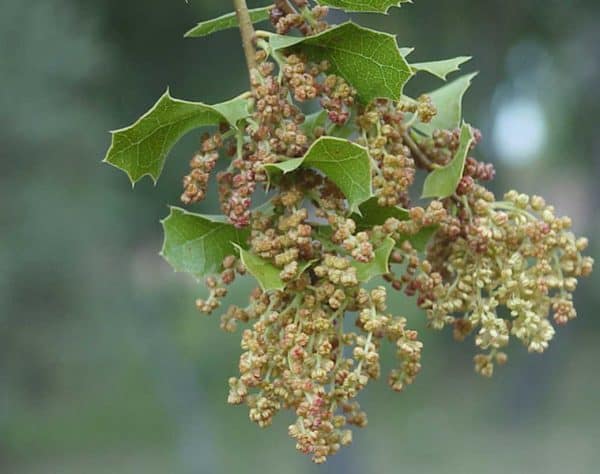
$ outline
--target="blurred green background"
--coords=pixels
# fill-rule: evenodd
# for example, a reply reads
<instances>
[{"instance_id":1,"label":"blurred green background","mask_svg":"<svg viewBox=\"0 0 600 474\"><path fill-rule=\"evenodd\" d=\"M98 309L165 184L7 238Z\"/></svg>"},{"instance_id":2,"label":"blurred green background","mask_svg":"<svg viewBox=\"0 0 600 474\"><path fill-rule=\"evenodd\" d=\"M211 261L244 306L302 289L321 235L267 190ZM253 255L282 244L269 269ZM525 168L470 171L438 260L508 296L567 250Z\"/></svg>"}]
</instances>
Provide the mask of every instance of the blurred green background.
<instances>
[{"instance_id":1,"label":"blurred green background","mask_svg":"<svg viewBox=\"0 0 600 474\"><path fill-rule=\"evenodd\" d=\"M598 473L600 462L599 293L600 271L581 284L576 296L580 318L560 331L547 354L529 356L521 346L511 347L509 364L491 380L482 380L472 371L473 346L454 344L449 333L424 331L423 317L398 295L394 298L395 312L406 314L425 340L424 369L416 384L401 396L391 392L383 381L372 384L360 399L370 417L369 428L355 432L355 443L320 468L296 452L285 431L291 416L282 413L273 429L261 430L248 420L246 409L226 405L227 378L237 372L239 336L220 333L217 318L200 317L192 303L204 290L184 275L175 275L157 254L162 240L159 219L167 213L166 203L177 204L181 178L199 137L193 133L175 148L158 188L144 180L133 193L125 175L100 163L109 142L107 130L127 125L149 108L169 84L173 96L212 103L237 94L246 88L246 75L237 31L224 32L207 39L184 40L181 34L198 21L230 10L228 1L90 0L4 1L0 15L0 358L0 472L9 474L250 473ZM414 61L470 54L476 58L464 69L481 71L465 102L466 118L483 129L485 140L478 155L498 165L497 191L513 186L530 193L541 193L574 218L578 232L591 236L591 254L598 254L600 227L600 135L597 128L600 109L600 4L598 0L418 1L386 17L362 16L365 24L398 33L401 46L415 46ZM241 281L230 301L242 301L252 282ZM436 87L436 80L423 77L419 92ZM201 213L217 210L214 201L196 206Z\"/></svg>"}]
</instances>

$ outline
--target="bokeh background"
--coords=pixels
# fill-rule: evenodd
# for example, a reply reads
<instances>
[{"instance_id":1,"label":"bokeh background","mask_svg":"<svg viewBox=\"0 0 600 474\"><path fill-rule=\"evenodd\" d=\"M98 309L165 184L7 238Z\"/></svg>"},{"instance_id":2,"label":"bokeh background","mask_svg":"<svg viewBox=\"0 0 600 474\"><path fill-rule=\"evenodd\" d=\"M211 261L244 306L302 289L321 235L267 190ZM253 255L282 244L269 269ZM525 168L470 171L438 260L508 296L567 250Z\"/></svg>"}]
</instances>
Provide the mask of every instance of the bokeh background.
<instances>
[{"instance_id":1,"label":"bokeh background","mask_svg":"<svg viewBox=\"0 0 600 474\"><path fill-rule=\"evenodd\" d=\"M193 133L175 148L158 188L144 180L133 193L125 175L100 163L109 142L108 130L126 125L150 107L169 84L174 96L213 103L244 91L246 75L236 30L205 39L184 40L181 34L198 21L229 11L228 1L102 0L2 0L0 24L0 472L8 474L321 473L597 473L600 465L600 326L598 317L600 272L582 283L576 295L580 318L559 332L547 354L529 356L521 346L511 347L509 365L499 370L493 380L483 380L472 372L472 345L455 345L449 333L424 331L423 317L398 295L393 310L406 314L425 341L424 369L417 383L401 396L391 392L384 382L372 384L360 399L370 416L369 428L355 432L355 443L321 468L296 453L285 432L291 418L283 413L271 429L261 430L248 421L246 409L226 405L227 377L236 373L240 336L220 333L217 319L198 316L192 301L204 291L186 276L174 274L157 254L162 240L159 219L167 213L166 203L177 204L181 178L199 137ZM512 187L546 196L561 212L573 216L578 232L591 236L591 253L598 255L600 228L600 135L597 128L600 109L600 4L599 0L418 1L385 17L362 15L365 24L398 33L401 46L415 46L414 61L470 54L476 58L464 69L481 71L465 101L466 118L481 127L486 138L478 154L498 167L497 191ZM241 281L229 301L242 301L252 282ZM415 93L436 87L436 80L423 77ZM214 200L197 206L198 212L216 211Z\"/></svg>"}]
</instances>

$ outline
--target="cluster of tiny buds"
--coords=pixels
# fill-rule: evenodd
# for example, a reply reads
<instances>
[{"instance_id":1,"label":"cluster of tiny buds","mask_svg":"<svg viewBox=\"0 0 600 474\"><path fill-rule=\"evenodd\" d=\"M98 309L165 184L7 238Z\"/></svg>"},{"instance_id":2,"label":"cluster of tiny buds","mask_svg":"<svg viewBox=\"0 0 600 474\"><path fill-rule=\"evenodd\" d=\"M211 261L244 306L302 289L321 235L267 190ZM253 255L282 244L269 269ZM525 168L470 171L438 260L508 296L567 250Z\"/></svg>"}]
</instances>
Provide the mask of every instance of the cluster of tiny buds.
<instances>
[{"instance_id":1,"label":"cluster of tiny buds","mask_svg":"<svg viewBox=\"0 0 600 474\"><path fill-rule=\"evenodd\" d=\"M344 125L350 117L350 111L355 102L356 91L341 77L333 74L325 75L330 66L328 61L322 61L318 64L308 62L306 58L295 54L286 55L286 63L283 67L283 73L286 83L294 95L295 100L302 102L318 98L320 105L328 114L329 121L337 125Z\"/></svg>"},{"instance_id":2,"label":"cluster of tiny buds","mask_svg":"<svg viewBox=\"0 0 600 474\"><path fill-rule=\"evenodd\" d=\"M370 240L370 236L366 231L356 232L356 224L354 220L334 215L328 216L328 222L332 228L333 232L331 242L338 245L351 255L353 259L359 262L366 263L370 262L374 257L374 249Z\"/></svg>"},{"instance_id":3,"label":"cluster of tiny buds","mask_svg":"<svg viewBox=\"0 0 600 474\"><path fill-rule=\"evenodd\" d=\"M327 196L330 183L308 171L298 176L292 183L281 187L271 212L253 214L249 245L253 253L281 270L280 277L286 281L284 290L267 292L256 289L247 308L231 307L221 319L221 328L232 332L240 322L252 324L243 333L239 376L230 378L229 403L248 405L250 419L260 426L269 426L277 412L286 408L294 410L298 419L288 429L299 451L311 455L314 462L321 463L353 439L349 426L366 427L367 418L355 399L369 381L381 375L379 351L382 340L388 340L396 346L399 365L388 375L388 384L398 392L413 382L420 369L421 344L416 332L406 328L406 319L387 314L387 292L383 286L368 291L362 287L352 262L366 262L373 258L373 247L367 232L356 232L356 222L333 211L334 205L325 213L333 229L331 241L340 251L326 249L316 237L307 209L297 207L308 190ZM220 279L210 278L206 282L211 294L207 301L199 301L198 308L209 313L218 307L225 292L225 286L233 281L239 262L233 257L226 257ZM350 331L344 321L356 312L356 331Z\"/></svg>"},{"instance_id":4,"label":"cluster of tiny buds","mask_svg":"<svg viewBox=\"0 0 600 474\"><path fill-rule=\"evenodd\" d=\"M383 279L394 289L416 297L416 305L425 310L429 325L437 330L451 325L455 339L461 341L472 335L479 352L474 358L475 371L487 377L508 360L504 350L512 338L521 341L531 352L543 352L556 332L550 321L561 326L576 317L572 296L579 278L591 274L594 260L582 255L589 242L572 234L570 219L555 217L555 210L540 197L508 192L500 202L480 183L494 179L494 167L468 156L455 194L422 207L411 205L409 192L416 179L417 169L428 171L447 165L460 147L461 130L435 130L430 138L414 136L412 123L430 123L438 112L429 95L398 101L379 99L367 105L357 103L357 93L345 79L332 73L329 61L314 62L299 52L274 57L265 42L258 41L257 66L251 73L250 116L241 127L202 137L201 149L192 157L181 200L189 205L205 198L207 185L222 150L229 159L228 167L217 175L221 208L234 226L250 228L246 248L282 280L277 289L254 289L247 307L231 306L221 317L221 329L233 333L240 322L247 325L242 334L238 376L229 379L228 403L247 405L250 419L261 427L269 426L278 412L288 408L297 418L288 430L298 449L320 464L352 440L351 426L365 427L368 418L355 399L370 381L381 376L380 348L386 340L395 346L398 365L387 376L389 387L402 392L420 373L422 344L416 331L408 329L406 319L388 313L386 287L366 288L358 269L380 260L379 245L391 239L395 242ZM268 165L304 156L315 139L354 126L351 140L368 149L374 195L380 208L402 207L378 225L361 225L338 187L325 174L302 168L286 175L267 175ZM295 28L305 35L326 30L327 7L311 7L307 0L276 1L269 14L280 35ZM197 308L208 315L220 307L230 284L248 270L233 254L224 258L219 274L207 277L208 298L196 300ZM267 209L252 211L252 196L259 185L276 189ZM310 131L305 114L314 106L319 107L325 122ZM470 152L482 139L476 129ZM426 246L425 257L418 252Z\"/></svg>"},{"instance_id":5,"label":"cluster of tiny buds","mask_svg":"<svg viewBox=\"0 0 600 474\"><path fill-rule=\"evenodd\" d=\"M205 135L202 140L201 150L195 154L190 162L191 172L183 178L183 183L184 191L181 197L181 201L187 205L195 203L204 199L206 195L206 190L210 175L215 166L219 156L219 149L223 143L222 137L219 132L211 136Z\"/></svg>"},{"instance_id":6,"label":"cluster of tiny buds","mask_svg":"<svg viewBox=\"0 0 600 474\"><path fill-rule=\"evenodd\" d=\"M495 175L495 167L490 163L483 163L478 161L471 157L468 157L466 161L463 176L459 182L456 192L457 196L462 196L470 194L472 192L477 181L489 181L494 179Z\"/></svg>"},{"instance_id":7,"label":"cluster of tiny buds","mask_svg":"<svg viewBox=\"0 0 600 474\"><path fill-rule=\"evenodd\" d=\"M225 257L222 263L222 271L218 277L212 276L208 276L205 280L206 287L209 291L209 297L206 299L196 299L196 308L203 313L207 314L211 314L220 307L222 300L228 295L227 287L233 283L236 277L236 273L243 276L247 271L243 265L234 255ZM227 330L229 328L222 328Z\"/></svg>"},{"instance_id":8,"label":"cluster of tiny buds","mask_svg":"<svg viewBox=\"0 0 600 474\"><path fill-rule=\"evenodd\" d=\"M401 106L403 111L409 113L414 114L419 121L423 123L430 123L437 114L438 112L436 107L429 95L423 94L415 101L412 100L408 101L402 101Z\"/></svg>"},{"instance_id":9,"label":"cluster of tiny buds","mask_svg":"<svg viewBox=\"0 0 600 474\"><path fill-rule=\"evenodd\" d=\"M370 380L380 376L379 355L380 340L388 339L396 345L400 365L390 373L388 380L393 390L400 391L413 381L420 369L420 356L422 345L418 340L416 332L406 329L406 320L386 314L386 291L384 287L378 287L370 291L348 284L344 290L331 283L331 272L316 266L315 273L322 275L310 286L291 287L277 294L255 293L249 308L231 310L229 314L246 322L254 321L252 328L244 331L242 338L243 353L240 359L240 377L232 377L229 382L230 390L228 401L233 404L245 403L250 407L249 418L261 426L269 426L275 414L282 408L293 408L298 418L289 428L289 435L296 440L298 450L311 456L315 462L321 463L353 439L347 425L366 426L367 418L354 399ZM346 332L343 326L344 310L347 306L360 313L355 323L359 332ZM343 259L327 255L322 263L331 270L346 270L348 266ZM343 346L351 347L352 358L344 355ZM339 298L340 306L331 302L331 298Z\"/></svg>"},{"instance_id":10,"label":"cluster of tiny buds","mask_svg":"<svg viewBox=\"0 0 600 474\"><path fill-rule=\"evenodd\" d=\"M304 35L308 35L318 33L328 28L328 24L324 20L329 11L328 7L318 5L312 8L310 6L308 0L291 0L292 5L286 0L277 0L270 11L270 19L278 34L286 35L293 29L297 29Z\"/></svg>"},{"instance_id":11,"label":"cluster of tiny buds","mask_svg":"<svg viewBox=\"0 0 600 474\"><path fill-rule=\"evenodd\" d=\"M511 335L525 344L530 352L544 352L556 332L548 319L551 314L556 325L562 325L577 316L571 299L579 278L591 274L594 260L581 254L588 245L586 238L576 238L570 230L571 222L569 218L555 216L553 207L546 204L543 198L536 196L531 197L512 191L506 194L503 201L497 202L492 194L479 185L473 185L456 217L450 214L441 226L429 248L428 259L421 264L420 271L408 287L419 294L418 304L426 310L432 327L440 329L447 324L453 324L455 338L462 341L471 333L476 331L475 344L490 353L478 355L475 360L476 370L483 375L492 376L494 362L503 364L507 355L499 350L508 345ZM510 317L506 318L500 315L502 306Z\"/></svg>"},{"instance_id":12,"label":"cluster of tiny buds","mask_svg":"<svg viewBox=\"0 0 600 474\"><path fill-rule=\"evenodd\" d=\"M373 169L373 186L380 206L408 205L408 190L413 183L415 178L416 169L410 148L404 144L407 127L404 122L407 104L384 100L379 100L366 109L358 118L357 123L361 132L359 143L367 147L374 164Z\"/></svg>"}]
</instances>

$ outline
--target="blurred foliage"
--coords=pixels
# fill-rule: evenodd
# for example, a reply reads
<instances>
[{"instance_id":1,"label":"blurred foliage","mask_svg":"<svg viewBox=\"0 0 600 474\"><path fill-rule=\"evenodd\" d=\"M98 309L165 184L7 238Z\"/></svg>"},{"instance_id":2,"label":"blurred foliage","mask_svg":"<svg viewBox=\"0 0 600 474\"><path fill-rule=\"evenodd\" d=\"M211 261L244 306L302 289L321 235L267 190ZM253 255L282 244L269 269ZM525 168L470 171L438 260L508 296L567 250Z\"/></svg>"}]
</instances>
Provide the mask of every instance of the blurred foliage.
<instances>
[{"instance_id":1,"label":"blurred foliage","mask_svg":"<svg viewBox=\"0 0 600 474\"><path fill-rule=\"evenodd\" d=\"M289 440L281 434L289 420L280 419L276 428L262 432L248 421L244 410L226 406L226 379L237 370L238 342L218 330L218 320L198 317L192 300L204 290L186 278L172 273L157 255L161 237L158 220L166 214L165 202L176 203L182 174L198 138L192 135L176 148L158 189L145 180L132 192L125 175L99 163L110 139L104 131L130 123L170 85L174 95L211 103L232 97L245 88L246 75L237 32L233 29L205 39L183 40L183 33L199 21L228 11L220 1L157 1L32 0L28 2L4 2L0 22L0 135L2 166L0 177L0 416L0 473L123 473L318 472L303 457L293 455ZM481 72L466 100L466 116L484 129L486 158L498 164L501 191L509 185L544 194L577 221L580 231L592 236L592 253L598 254L600 151L595 115L600 107L598 45L600 41L600 5L597 0L504 2L464 0L433 3L420 0L387 16L361 15L361 21L399 34L400 45L418 47L412 59L420 61L469 54L476 58L468 66ZM424 372L416 385L400 397L388 391L383 383L363 399L371 421L369 429L356 433L356 443L319 472L528 472L597 472L598 380L598 321L593 317L600 298L593 288L600 283L598 272L577 291L580 318L560 333L543 358L517 353L491 382L472 375L469 348L454 344L448 334L425 332ZM534 159L522 164L500 161L494 141L497 113L507 101L524 97L539 103L549 131ZM422 320L399 295L397 311L408 315L423 330ZM424 77L421 90L430 90L436 80ZM214 201L198 207L202 213L216 210ZM249 279L230 300L243 298ZM268 2L248 2L252 8Z\"/></svg>"}]
</instances>

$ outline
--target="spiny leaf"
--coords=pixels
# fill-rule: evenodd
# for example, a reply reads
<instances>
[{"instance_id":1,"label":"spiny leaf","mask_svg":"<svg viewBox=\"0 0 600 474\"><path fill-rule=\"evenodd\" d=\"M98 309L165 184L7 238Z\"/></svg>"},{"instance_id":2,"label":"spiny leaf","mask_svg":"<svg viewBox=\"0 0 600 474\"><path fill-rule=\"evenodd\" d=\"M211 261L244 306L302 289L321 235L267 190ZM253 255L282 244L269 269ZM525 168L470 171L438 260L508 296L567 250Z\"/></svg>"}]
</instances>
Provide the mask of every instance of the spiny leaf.
<instances>
[{"instance_id":1,"label":"spiny leaf","mask_svg":"<svg viewBox=\"0 0 600 474\"><path fill-rule=\"evenodd\" d=\"M319 4L345 10L349 12L366 12L387 13L390 8L394 6L400 7L402 3L412 3L412 0L316 0Z\"/></svg>"},{"instance_id":2,"label":"spiny leaf","mask_svg":"<svg viewBox=\"0 0 600 474\"><path fill-rule=\"evenodd\" d=\"M408 211L402 208L389 206L383 207L378 205L378 197L373 197L360 205L359 208L360 214L355 214L351 217L355 222L358 230L370 229L374 226L378 225L382 225L390 218L395 218L399 220L405 220L409 219L409 215Z\"/></svg>"},{"instance_id":3,"label":"spiny leaf","mask_svg":"<svg viewBox=\"0 0 600 474\"><path fill-rule=\"evenodd\" d=\"M322 172L337 185L348 201L351 210L358 211L358 206L372 196L370 159L367 150L363 147L350 142L344 139L332 137L322 137L313 143L303 158L291 159L280 163L266 165L265 167L271 176L275 173L288 173L297 169L301 166L314 168Z\"/></svg>"},{"instance_id":4,"label":"spiny leaf","mask_svg":"<svg viewBox=\"0 0 600 474\"><path fill-rule=\"evenodd\" d=\"M255 277L261 287L264 291L275 290L283 290L285 286L285 282L281 279L280 274L281 270L269 262L238 246L236 246L239 252L241 261L248 271L251 274Z\"/></svg>"},{"instance_id":5,"label":"spiny leaf","mask_svg":"<svg viewBox=\"0 0 600 474\"><path fill-rule=\"evenodd\" d=\"M169 216L162 221L164 232L164 242L161 254L166 261L177 271L188 272L198 278L220 271L223 259L227 256L235 254L234 244L245 246L250 232L245 229L238 229L218 218L191 213L179 208L172 207Z\"/></svg>"},{"instance_id":6,"label":"spiny leaf","mask_svg":"<svg viewBox=\"0 0 600 474\"><path fill-rule=\"evenodd\" d=\"M203 37L219 31L238 27L238 21L235 12L229 13L213 19L201 22L197 26L186 32L184 36L187 38L194 37ZM268 19L269 17L269 12L271 7L261 7L263 8L249 9L250 17L253 23L258 23Z\"/></svg>"},{"instance_id":7,"label":"spiny leaf","mask_svg":"<svg viewBox=\"0 0 600 474\"><path fill-rule=\"evenodd\" d=\"M429 73L445 81L448 75L453 72L459 71L461 65L471 60L471 56L460 56L455 58L443 60L417 63L411 64L412 69L417 72L421 71Z\"/></svg>"},{"instance_id":8,"label":"spiny leaf","mask_svg":"<svg viewBox=\"0 0 600 474\"><path fill-rule=\"evenodd\" d=\"M234 126L240 120L248 116L248 103L245 98L239 97L223 103L212 106L201 103L185 101L172 98L168 90L150 110L131 126L112 132L112 142L104 161L124 171L134 184L144 176L149 175L156 183L161 174L168 154L174 145L187 133L192 130L203 126L216 125L223 122L228 122Z\"/></svg>"},{"instance_id":9,"label":"spiny leaf","mask_svg":"<svg viewBox=\"0 0 600 474\"><path fill-rule=\"evenodd\" d=\"M357 272L357 279L361 282L366 282L375 277L389 273L389 259L394 247L395 243L393 239L388 236L381 245L379 245L375 251L375 255L372 261L367 263L353 262L352 266L356 268Z\"/></svg>"},{"instance_id":10,"label":"spiny leaf","mask_svg":"<svg viewBox=\"0 0 600 474\"><path fill-rule=\"evenodd\" d=\"M221 103L210 106L223 116L230 125L236 128L239 121L250 116L250 113L248 109L249 105L248 99L243 93L242 95Z\"/></svg>"},{"instance_id":11,"label":"spiny leaf","mask_svg":"<svg viewBox=\"0 0 600 474\"><path fill-rule=\"evenodd\" d=\"M331 64L331 72L338 74L348 81L357 91L359 100L366 103L376 98L383 97L394 99L400 99L404 85L412 75L412 70L400 52L394 36L358 26L350 21L315 35L304 38L276 35L272 35L270 40L273 50L288 49L301 50L315 61L328 60Z\"/></svg>"},{"instance_id":12,"label":"spiny leaf","mask_svg":"<svg viewBox=\"0 0 600 474\"><path fill-rule=\"evenodd\" d=\"M453 159L446 166L437 169L430 173L425 180L422 198L445 198L451 196L455 191L462 177L465 163L468 153L473 142L473 135L471 127L467 124L463 124L461 131L459 147Z\"/></svg>"},{"instance_id":13,"label":"spiny leaf","mask_svg":"<svg viewBox=\"0 0 600 474\"><path fill-rule=\"evenodd\" d=\"M409 47L401 47L403 48L399 48L399 50L402 56L405 58L407 57L414 52L415 48Z\"/></svg>"},{"instance_id":14,"label":"spiny leaf","mask_svg":"<svg viewBox=\"0 0 600 474\"><path fill-rule=\"evenodd\" d=\"M454 129L460 127L462 116L462 103L463 97L470 86L472 80L478 73L473 73L461 77L435 91L428 93L437 109L437 114L430 123L426 124L422 123L415 124L415 128L425 135L431 136L434 130L439 129Z\"/></svg>"}]
</instances>

